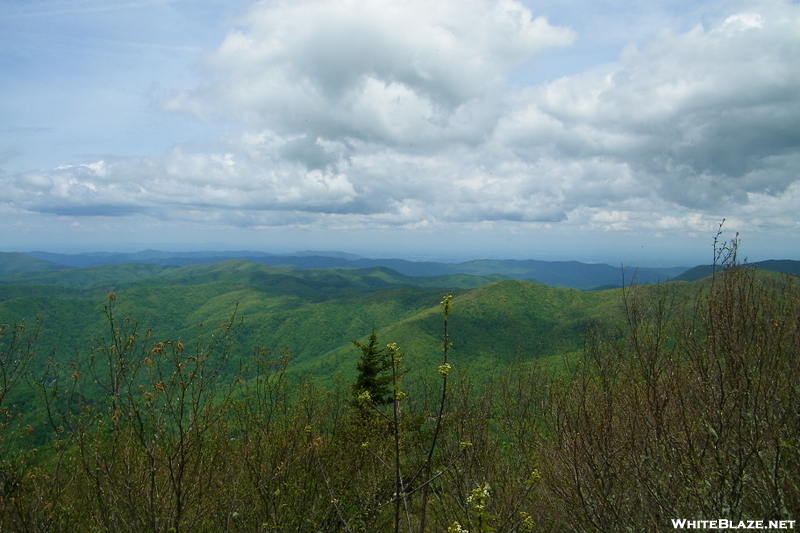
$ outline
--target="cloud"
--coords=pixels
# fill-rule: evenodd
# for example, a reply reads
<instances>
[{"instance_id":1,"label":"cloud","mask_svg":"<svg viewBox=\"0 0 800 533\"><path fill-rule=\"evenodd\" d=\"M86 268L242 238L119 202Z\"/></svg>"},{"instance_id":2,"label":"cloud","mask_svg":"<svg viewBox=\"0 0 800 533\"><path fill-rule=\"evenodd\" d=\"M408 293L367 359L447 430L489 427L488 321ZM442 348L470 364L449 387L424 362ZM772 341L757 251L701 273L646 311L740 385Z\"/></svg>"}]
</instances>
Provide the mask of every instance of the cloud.
<instances>
[{"instance_id":1,"label":"cloud","mask_svg":"<svg viewBox=\"0 0 800 533\"><path fill-rule=\"evenodd\" d=\"M568 45L577 37L570 29L553 26L514 1L466 0L458 3L409 1L311 0L297 2L259 2L251 8L217 48L205 57L208 84L165 101L165 109L241 124L241 129L206 147L177 146L161 157L105 158L85 164L1 177L7 202L31 211L71 215L126 215L137 212L156 218L214 222L244 227L295 225L342 227L429 227L510 222L534 227L566 224L585 229L675 231L712 231L722 215L759 227L796 228L800 151L800 5L769 1L684 32L663 32L646 43L623 50L616 64L524 88L509 83L511 73L547 47Z\"/></svg>"},{"instance_id":2,"label":"cloud","mask_svg":"<svg viewBox=\"0 0 800 533\"><path fill-rule=\"evenodd\" d=\"M547 158L573 161L584 167L587 162L600 160L627 166L636 178L630 196L646 195L653 190L660 200L686 209L713 210L753 201L754 195L781 195L799 178L792 170L800 150L800 66L796 59L800 50L800 7L792 4L768 4L759 12L735 13L709 30L698 26L682 34L664 33L641 49L626 48L613 72L593 72L565 78L527 90L516 97L514 110L502 119L495 133L499 142L511 148L521 160L534 162Z\"/></svg>"},{"instance_id":3,"label":"cloud","mask_svg":"<svg viewBox=\"0 0 800 533\"><path fill-rule=\"evenodd\" d=\"M285 134L305 134L331 140L351 139L389 144L479 140L494 117L483 108L484 100L490 92L501 90L510 70L526 61L544 48L569 44L576 37L570 29L550 26L544 18L534 18L531 12L515 1L465 0L457 3L416 0L310 0L295 2L259 2L241 19L242 28L229 33L217 50L208 55L205 63L215 81L195 92L178 94L164 105L167 110L190 112L205 118L217 114Z\"/></svg>"},{"instance_id":4,"label":"cloud","mask_svg":"<svg viewBox=\"0 0 800 533\"><path fill-rule=\"evenodd\" d=\"M80 214L109 216L145 212L168 218L182 218L175 212L190 209L210 210L299 211L331 211L341 204L353 200L356 195L346 175L332 171L315 169L309 170L302 165L279 159L276 154L280 146L274 144L270 138L249 136L239 142L239 150L244 153L258 143L263 145L256 158L226 153L190 153L177 148L161 158L121 158L81 165L64 165L49 172L21 173L6 181L7 198L31 211L71 215Z\"/></svg>"}]
</instances>

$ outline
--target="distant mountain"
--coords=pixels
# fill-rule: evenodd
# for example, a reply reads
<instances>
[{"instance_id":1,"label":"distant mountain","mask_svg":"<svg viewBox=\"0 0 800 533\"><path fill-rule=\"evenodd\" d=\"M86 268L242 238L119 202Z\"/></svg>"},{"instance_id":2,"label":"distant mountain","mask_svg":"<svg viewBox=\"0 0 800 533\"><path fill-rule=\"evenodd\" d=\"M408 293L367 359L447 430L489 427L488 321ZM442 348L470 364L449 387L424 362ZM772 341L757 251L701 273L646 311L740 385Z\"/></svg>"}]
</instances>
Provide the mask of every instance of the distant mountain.
<instances>
[{"instance_id":1,"label":"distant mountain","mask_svg":"<svg viewBox=\"0 0 800 533\"><path fill-rule=\"evenodd\" d=\"M472 375L488 375L500 365L507 364L516 357L527 360L572 353L582 350L586 326L593 324L609 323L620 314L619 290L598 292L546 286L521 280L503 280L457 294L452 301L453 313L449 318L449 329L454 346L450 356L454 364L465 365ZM378 330L379 338L398 342L405 354L404 363L431 373L441 351L442 317L439 306L432 306ZM348 342L334 347L326 353L310 355L298 353L293 368L295 372L318 376L349 375L354 372L354 349Z\"/></svg>"},{"instance_id":2,"label":"distant mountain","mask_svg":"<svg viewBox=\"0 0 800 533\"><path fill-rule=\"evenodd\" d=\"M355 269L374 268L378 267L391 269L401 274L414 277L465 274L478 276L497 275L522 280L534 281L546 285L585 289L618 287L633 280L643 284L661 282L673 279L686 271L688 267L626 269L605 264L588 264L575 261L559 262L532 260L499 260L481 259L458 263L447 263L424 261L417 262L400 259L371 259L340 252L318 252L312 251L281 255L249 251L227 252L164 252L152 250L146 250L135 253L90 253L73 255L42 252L30 252L33 257L71 267L82 267L129 263L145 263L158 265L183 266L202 264L211 264L232 259L242 259L267 266L287 266L304 269L350 268Z\"/></svg>"},{"instance_id":3,"label":"distant mountain","mask_svg":"<svg viewBox=\"0 0 800 533\"><path fill-rule=\"evenodd\" d=\"M357 260L363 257L355 254L345 252L331 251L301 251L288 254L281 254L281 255L302 257L317 256L353 260Z\"/></svg>"},{"instance_id":4,"label":"distant mountain","mask_svg":"<svg viewBox=\"0 0 800 533\"><path fill-rule=\"evenodd\" d=\"M245 320L236 339L236 352L245 357L257 345L279 350L287 346L293 352L291 372L328 380L354 373L357 351L350 342L377 330L383 342L397 341L408 355L408 365L427 370L437 359L441 341L441 315L438 304L444 294L452 293L455 312L450 319L454 343L453 357L479 374L517 356L528 359L552 356L581 349L585 325L607 321L619 312L619 291L594 292L548 286L491 275L450 274L439 276L408 276L385 267L321 269L278 268L239 259L210 264L178 266L129 263L49 271L0 274L0 323L25 322L32 325L41 316L43 328L37 346L42 358L52 356L63 362L109 335L103 307L108 304L107 292L115 292L114 313L120 325L127 316L139 325L140 334L152 329L154 339L181 339L188 341L213 334L216 325L228 321L234 311Z\"/></svg>"},{"instance_id":5,"label":"distant mountain","mask_svg":"<svg viewBox=\"0 0 800 533\"><path fill-rule=\"evenodd\" d=\"M93 289L114 290L118 287L147 285L152 286L187 285L222 282L233 284L252 284L263 290L284 294L305 295L314 299L326 298L332 294L379 290L402 287L439 288L474 288L506 277L499 275L480 276L461 274L448 274L437 276L408 276L384 267L372 267L361 269L302 269L290 266L276 267L260 264L244 259L228 259L218 262L183 266L142 263L127 263L76 268L68 268L56 271L37 271L0 273L0 284L11 285L54 285L88 290Z\"/></svg>"},{"instance_id":6,"label":"distant mountain","mask_svg":"<svg viewBox=\"0 0 800 533\"><path fill-rule=\"evenodd\" d=\"M644 284L668 281L688 269L684 267L664 268L630 268L616 267L605 264L588 264L575 261L561 262L530 260L490 260L485 259L471 261L452 266L460 272L476 275L487 272L496 272L516 279L534 281L545 285L586 289L604 286L622 286L623 282L627 284L633 281Z\"/></svg>"},{"instance_id":7,"label":"distant mountain","mask_svg":"<svg viewBox=\"0 0 800 533\"><path fill-rule=\"evenodd\" d=\"M232 251L221 252L209 251L187 252L166 252L155 250L144 250L139 252L127 253L105 252L93 252L77 254L65 254L37 251L26 254L33 257L66 266L79 268L86 267L128 263L145 263L163 265L183 266L197 264L214 263L230 259L239 259L253 257L269 257L275 254L249 251Z\"/></svg>"},{"instance_id":8,"label":"distant mountain","mask_svg":"<svg viewBox=\"0 0 800 533\"><path fill-rule=\"evenodd\" d=\"M28 254L18 253L8 253L0 252L0 273L31 272L37 272L59 270L67 268L65 265L34 257Z\"/></svg>"},{"instance_id":9,"label":"distant mountain","mask_svg":"<svg viewBox=\"0 0 800 533\"><path fill-rule=\"evenodd\" d=\"M800 277L800 261L792 260L767 260L755 263L747 264L747 266L761 270L791 275L796 277ZM700 265L687 270L674 278L677 281L695 281L712 275L714 268L710 265Z\"/></svg>"},{"instance_id":10,"label":"distant mountain","mask_svg":"<svg viewBox=\"0 0 800 533\"><path fill-rule=\"evenodd\" d=\"M141 335L152 328L153 339L208 339L217 325L229 321L233 312L244 319L234 347L244 358L257 346L280 350L285 347L292 351L291 372L326 380L354 373L357 351L350 342L376 331L382 341L398 343L407 355L408 367L435 374L442 337L442 318L438 303L446 292L454 295L449 325L454 344L453 362L469 369L470 376L481 376L517 357L524 359L553 358L581 352L587 325L614 328L621 315L621 290L583 291L506 278L499 274L483 276L461 273L432 276L409 276L386 267L314 269L268 266L237 258L214 263L183 266L134 263L53 270L0 273L0 324L21 321L31 324L42 318L42 329L36 349L42 358L53 356L63 363L80 351L107 341L109 327L102 308L109 303L107 292L115 292L114 315L120 325L127 317L138 324ZM540 262L483 260L450 266L473 271L504 270L518 276L530 275ZM670 288L679 303L698 286L690 283L673 283ZM570 276L572 269L584 275L604 265L556 264ZM662 286L641 285L641 297L660 291ZM443 266L431 263L422 265L431 270ZM48 263L25 263L21 263L46 267Z\"/></svg>"},{"instance_id":11,"label":"distant mountain","mask_svg":"<svg viewBox=\"0 0 800 533\"><path fill-rule=\"evenodd\" d=\"M431 277L414 277L402 275L387 268L310 270L269 267L244 260L229 260L218 263L183 267L133 263L68 269L50 272L21 272L0 274L0 324L23 321L32 325L40 316L44 325L36 347L43 358L55 353L60 361L91 345L109 332L102 307L108 303L107 292L115 292L115 315L121 319L128 317L138 323L141 333L152 328L156 337L193 339L202 334L213 334L215 326L228 320L235 310L245 321L236 343L244 357L255 345L276 348L291 347L298 359L311 358L341 346L351 347L350 341L436 306L444 293L457 294L499 280L499 276L480 277L461 274Z\"/></svg>"}]
</instances>

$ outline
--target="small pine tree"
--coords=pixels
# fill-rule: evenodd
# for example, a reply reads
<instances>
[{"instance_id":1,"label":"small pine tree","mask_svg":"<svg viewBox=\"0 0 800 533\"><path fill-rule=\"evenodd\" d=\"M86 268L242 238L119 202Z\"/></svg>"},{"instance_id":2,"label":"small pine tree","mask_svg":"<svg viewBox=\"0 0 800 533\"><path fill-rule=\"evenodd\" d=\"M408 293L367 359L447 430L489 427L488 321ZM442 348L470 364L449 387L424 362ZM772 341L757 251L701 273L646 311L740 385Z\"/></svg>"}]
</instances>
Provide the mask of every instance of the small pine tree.
<instances>
[{"instance_id":1,"label":"small pine tree","mask_svg":"<svg viewBox=\"0 0 800 533\"><path fill-rule=\"evenodd\" d=\"M353 405L362 406L368 403L375 406L386 405L392 402L391 386L392 378L388 371L391 369L392 362L385 349L379 349L377 335L373 329L366 345L354 339L352 343L360 349L362 353L361 358L357 365L358 375L353 387L354 400Z\"/></svg>"}]
</instances>

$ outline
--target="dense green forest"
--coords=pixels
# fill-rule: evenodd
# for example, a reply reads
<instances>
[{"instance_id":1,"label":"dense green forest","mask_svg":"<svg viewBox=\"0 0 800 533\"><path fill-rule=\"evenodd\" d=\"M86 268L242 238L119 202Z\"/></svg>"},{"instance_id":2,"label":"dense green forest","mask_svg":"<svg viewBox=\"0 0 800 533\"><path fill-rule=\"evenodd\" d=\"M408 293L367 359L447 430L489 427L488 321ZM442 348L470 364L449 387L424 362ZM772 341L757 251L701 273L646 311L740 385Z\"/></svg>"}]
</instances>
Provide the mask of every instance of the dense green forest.
<instances>
[{"instance_id":1,"label":"dense green forest","mask_svg":"<svg viewBox=\"0 0 800 533\"><path fill-rule=\"evenodd\" d=\"M264 265L241 259L194 265L121 264L69 269L9 268L0 281L0 531L227 531L372 532L673 531L673 519L793 521L800 513L800 292L793 277L737 266L734 252L704 279L590 291L551 287L498 275L405 276L387 268L305 270Z\"/></svg>"},{"instance_id":2,"label":"dense green forest","mask_svg":"<svg viewBox=\"0 0 800 533\"><path fill-rule=\"evenodd\" d=\"M407 276L430 277L459 274L482 276L491 274L556 286L585 289L607 286L619 286L623 283L619 267L605 264L589 264L576 261L509 260L476 259L459 263L445 263L429 261L412 261L394 258L382 259L372 259L339 252L302 252L280 255L261 252L244 251L234 252L165 252L153 250L145 250L134 253L100 253L60 254L43 252L19 253L0 253L0 272L51 271L69 268L135 263L169 266L182 266L215 263L233 259L245 260L258 264L306 269L367 269L382 267ZM657 282L675 278L686 271L688 267L672 267L668 268L637 268L637 278L644 283Z\"/></svg>"}]
</instances>

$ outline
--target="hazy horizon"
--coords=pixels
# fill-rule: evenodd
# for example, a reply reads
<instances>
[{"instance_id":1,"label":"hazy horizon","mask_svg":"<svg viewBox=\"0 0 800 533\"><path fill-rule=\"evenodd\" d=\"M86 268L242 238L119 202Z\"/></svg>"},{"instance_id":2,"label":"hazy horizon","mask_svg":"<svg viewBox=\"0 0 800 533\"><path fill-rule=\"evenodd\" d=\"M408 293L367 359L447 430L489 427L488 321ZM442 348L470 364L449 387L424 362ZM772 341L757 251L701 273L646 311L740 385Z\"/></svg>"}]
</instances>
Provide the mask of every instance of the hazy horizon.
<instances>
[{"instance_id":1,"label":"hazy horizon","mask_svg":"<svg viewBox=\"0 0 800 533\"><path fill-rule=\"evenodd\" d=\"M210 242L203 245L191 245L152 246L145 243L129 243L125 246L109 247L75 247L71 246L27 247L16 249L0 249L0 252L35 253L48 253L70 255L93 254L132 254L150 251L164 253L184 253L237 254L246 253L280 255L306 255L337 256L342 254L367 259L399 259L416 262L429 261L447 263L457 263L481 259L500 260L533 260L557 262L574 261L590 264L607 264L613 266L652 268L690 267L712 264L712 250L710 246L706 252L708 257L699 257L694 261L691 255L684 255L684 261L679 260L680 255L671 257L648 257L644 251L637 253L619 254L609 251L605 254L590 254L538 253L482 254L454 250L425 253L417 251L410 251L394 253L367 249L359 251L355 249L315 248L300 248L280 247L269 249L259 249L243 247L232 247L228 244ZM740 260L752 263L769 260L792 259L784 256L748 256L743 245Z\"/></svg>"}]
</instances>

